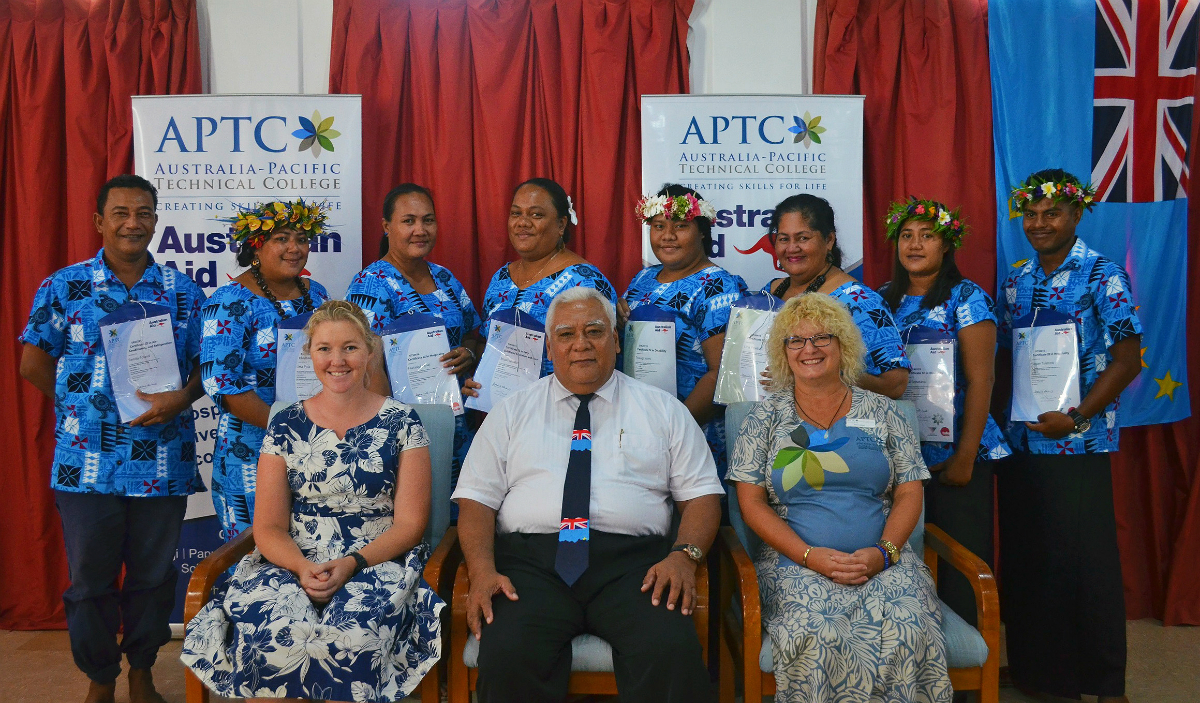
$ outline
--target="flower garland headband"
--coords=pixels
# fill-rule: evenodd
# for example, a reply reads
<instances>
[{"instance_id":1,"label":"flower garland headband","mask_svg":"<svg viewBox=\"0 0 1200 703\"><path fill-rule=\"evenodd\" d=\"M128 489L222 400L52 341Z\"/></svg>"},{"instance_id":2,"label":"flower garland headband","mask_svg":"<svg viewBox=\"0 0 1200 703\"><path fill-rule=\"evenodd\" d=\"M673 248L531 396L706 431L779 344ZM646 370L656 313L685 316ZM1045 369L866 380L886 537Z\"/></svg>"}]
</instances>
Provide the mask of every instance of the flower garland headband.
<instances>
[{"instance_id":1,"label":"flower garland headband","mask_svg":"<svg viewBox=\"0 0 1200 703\"><path fill-rule=\"evenodd\" d=\"M1040 200L1046 197L1052 198L1056 202L1065 202L1076 203L1086 210L1090 210L1095 207L1094 198L1097 190L1089 184L1085 184L1072 174L1066 173L1061 181L1056 181L1034 174L1011 191L1009 207L1009 220L1021 216L1026 204Z\"/></svg>"},{"instance_id":2,"label":"flower garland headband","mask_svg":"<svg viewBox=\"0 0 1200 703\"><path fill-rule=\"evenodd\" d=\"M890 206L885 221L886 228L885 238L897 242L903 224L910 220L933 222L933 232L951 243L955 249L961 248L967 227L958 209L951 211L942 203L932 200L920 199L910 196L907 201L895 201Z\"/></svg>"},{"instance_id":3,"label":"flower garland headband","mask_svg":"<svg viewBox=\"0 0 1200 703\"><path fill-rule=\"evenodd\" d=\"M277 229L289 229L311 236L322 234L328 215L327 202L306 204L302 198L292 202L271 201L258 204L250 209L238 206L239 212L236 217L226 218L219 218L219 221L231 224L231 236L239 245L247 243L254 249L261 248L272 232Z\"/></svg>"},{"instance_id":4,"label":"flower garland headband","mask_svg":"<svg viewBox=\"0 0 1200 703\"><path fill-rule=\"evenodd\" d=\"M637 204L635 210L643 222L647 222L659 214L665 215L667 219L679 221L689 221L699 217L705 217L711 221L716 219L716 210L708 201L698 198L690 193L672 197L667 195L644 196Z\"/></svg>"}]
</instances>

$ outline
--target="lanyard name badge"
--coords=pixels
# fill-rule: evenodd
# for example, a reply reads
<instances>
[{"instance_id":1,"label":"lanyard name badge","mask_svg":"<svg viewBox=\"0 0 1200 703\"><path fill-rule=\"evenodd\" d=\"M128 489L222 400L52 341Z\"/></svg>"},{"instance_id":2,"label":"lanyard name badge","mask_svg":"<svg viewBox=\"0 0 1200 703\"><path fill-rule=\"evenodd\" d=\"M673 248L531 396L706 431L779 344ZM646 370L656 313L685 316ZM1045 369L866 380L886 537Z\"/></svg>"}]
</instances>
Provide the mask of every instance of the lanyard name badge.
<instances>
[{"instance_id":1,"label":"lanyard name badge","mask_svg":"<svg viewBox=\"0 0 1200 703\"><path fill-rule=\"evenodd\" d=\"M441 358L450 351L447 332L443 320L433 315L413 312L402 316L381 331L385 360L390 381L392 396L399 401L410 404L419 403L449 405L456 416L464 413L464 407L457 376L442 365Z\"/></svg>"},{"instance_id":2,"label":"lanyard name badge","mask_svg":"<svg viewBox=\"0 0 1200 703\"><path fill-rule=\"evenodd\" d=\"M164 306L131 301L98 320L108 370L121 422L128 423L150 409L151 404L137 397L137 391L150 394L176 390L182 387L169 308Z\"/></svg>"},{"instance_id":3,"label":"lanyard name badge","mask_svg":"<svg viewBox=\"0 0 1200 703\"><path fill-rule=\"evenodd\" d=\"M308 399L316 395L322 389L321 382L317 379L310 354L303 349L307 339L304 329L312 313L305 313L278 322L277 331L276 401L290 404Z\"/></svg>"},{"instance_id":4,"label":"lanyard name badge","mask_svg":"<svg viewBox=\"0 0 1200 703\"><path fill-rule=\"evenodd\" d=\"M623 354L623 370L626 375L664 390L673 395L677 395L676 322L675 314L651 304L643 304L632 310L625 327Z\"/></svg>"},{"instance_id":5,"label":"lanyard name badge","mask_svg":"<svg viewBox=\"0 0 1200 703\"><path fill-rule=\"evenodd\" d=\"M517 390L535 381L540 377L543 357L545 352L545 327L534 317L515 308L507 308L496 313L487 320L487 342L473 379L480 384L477 397L471 397L466 400L466 407L488 412L501 400Z\"/></svg>"},{"instance_id":6,"label":"lanyard name badge","mask_svg":"<svg viewBox=\"0 0 1200 703\"><path fill-rule=\"evenodd\" d=\"M920 425L920 441L947 443L954 441L954 413L956 342L953 335L919 325L909 328L906 333L906 353L912 365L907 386L902 398L915 404Z\"/></svg>"},{"instance_id":7,"label":"lanyard name badge","mask_svg":"<svg viewBox=\"0 0 1200 703\"><path fill-rule=\"evenodd\" d=\"M732 304L718 374L714 403L726 405L737 402L762 400L766 394L760 383L762 373L767 370L767 343L774 319L782 303L779 298L769 294L747 294Z\"/></svg>"},{"instance_id":8,"label":"lanyard name badge","mask_svg":"<svg viewBox=\"0 0 1200 703\"><path fill-rule=\"evenodd\" d=\"M1054 411L1065 412L1078 406L1081 400L1079 347L1075 320L1070 316L1054 309L1036 309L1031 313L1016 320L1013 326L1013 389L1010 420L1035 422L1042 413Z\"/></svg>"}]
</instances>

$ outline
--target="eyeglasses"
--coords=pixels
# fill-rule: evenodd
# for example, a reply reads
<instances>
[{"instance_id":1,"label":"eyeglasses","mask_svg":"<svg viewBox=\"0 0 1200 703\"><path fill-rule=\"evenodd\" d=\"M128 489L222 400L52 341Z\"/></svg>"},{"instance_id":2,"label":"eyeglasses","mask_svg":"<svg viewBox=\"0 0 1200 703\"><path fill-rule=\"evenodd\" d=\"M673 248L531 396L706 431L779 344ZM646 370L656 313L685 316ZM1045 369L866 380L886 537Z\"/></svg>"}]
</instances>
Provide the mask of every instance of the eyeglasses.
<instances>
[{"instance_id":1,"label":"eyeglasses","mask_svg":"<svg viewBox=\"0 0 1200 703\"><path fill-rule=\"evenodd\" d=\"M837 336L827 333L825 334L820 334L809 337L791 336L785 338L784 342L787 349L792 350L802 350L809 341L815 347L825 347L830 345L832 341Z\"/></svg>"}]
</instances>

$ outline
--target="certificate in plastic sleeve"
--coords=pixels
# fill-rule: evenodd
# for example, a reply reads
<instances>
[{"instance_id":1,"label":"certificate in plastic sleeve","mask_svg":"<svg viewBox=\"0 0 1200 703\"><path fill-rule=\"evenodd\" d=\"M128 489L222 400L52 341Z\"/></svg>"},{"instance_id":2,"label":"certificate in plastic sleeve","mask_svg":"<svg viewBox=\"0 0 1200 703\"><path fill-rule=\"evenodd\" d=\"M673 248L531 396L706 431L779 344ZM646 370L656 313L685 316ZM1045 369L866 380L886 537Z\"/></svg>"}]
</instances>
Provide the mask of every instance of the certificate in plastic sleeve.
<instances>
[{"instance_id":1,"label":"certificate in plastic sleeve","mask_svg":"<svg viewBox=\"0 0 1200 703\"><path fill-rule=\"evenodd\" d=\"M1036 422L1040 414L1053 411L1066 412L1078 406L1081 401L1078 335L1074 318L1054 309L1036 309L1031 313L1017 320L1013 323L1013 391L1010 417L1012 421Z\"/></svg>"},{"instance_id":2,"label":"certificate in plastic sleeve","mask_svg":"<svg viewBox=\"0 0 1200 703\"><path fill-rule=\"evenodd\" d=\"M767 343L773 322L781 303L777 297L769 294L749 294L734 302L731 308L718 374L714 402L726 405L737 402L761 400L766 394L760 383L763 372L767 370Z\"/></svg>"},{"instance_id":3,"label":"certificate in plastic sleeve","mask_svg":"<svg viewBox=\"0 0 1200 703\"><path fill-rule=\"evenodd\" d=\"M304 349L307 338L304 329L312 313L306 313L283 320L278 324L277 332L276 400L290 404L313 397L321 390L322 386L315 373L311 357Z\"/></svg>"},{"instance_id":4,"label":"certificate in plastic sleeve","mask_svg":"<svg viewBox=\"0 0 1200 703\"><path fill-rule=\"evenodd\" d=\"M954 415L956 342L953 335L923 326L913 326L905 334L907 355L912 365L907 386L902 398L911 401L915 404L920 425L920 441L947 443L954 441Z\"/></svg>"},{"instance_id":5,"label":"certificate in plastic sleeve","mask_svg":"<svg viewBox=\"0 0 1200 703\"><path fill-rule=\"evenodd\" d=\"M182 385L169 309L163 306L132 301L121 306L98 321L108 369L121 422L128 423L150 409L151 403L138 398L136 391L150 394L181 389Z\"/></svg>"},{"instance_id":6,"label":"certificate in plastic sleeve","mask_svg":"<svg viewBox=\"0 0 1200 703\"><path fill-rule=\"evenodd\" d=\"M457 376L442 364L441 357L450 351L447 332L442 319L433 315L413 312L402 316L381 331L385 359L393 398L405 403L442 404L450 406L456 416L465 412Z\"/></svg>"},{"instance_id":7,"label":"certificate in plastic sleeve","mask_svg":"<svg viewBox=\"0 0 1200 703\"><path fill-rule=\"evenodd\" d=\"M496 313L485 322L488 327L487 343L474 375L474 380L479 383L478 396L467 398L466 407L488 412L502 399L539 378L545 349L545 327L533 316L513 308L507 308Z\"/></svg>"},{"instance_id":8,"label":"certificate in plastic sleeve","mask_svg":"<svg viewBox=\"0 0 1200 703\"><path fill-rule=\"evenodd\" d=\"M633 309L626 324L623 349L623 370L626 375L664 390L673 395L677 395L676 314L650 304L643 304Z\"/></svg>"}]
</instances>

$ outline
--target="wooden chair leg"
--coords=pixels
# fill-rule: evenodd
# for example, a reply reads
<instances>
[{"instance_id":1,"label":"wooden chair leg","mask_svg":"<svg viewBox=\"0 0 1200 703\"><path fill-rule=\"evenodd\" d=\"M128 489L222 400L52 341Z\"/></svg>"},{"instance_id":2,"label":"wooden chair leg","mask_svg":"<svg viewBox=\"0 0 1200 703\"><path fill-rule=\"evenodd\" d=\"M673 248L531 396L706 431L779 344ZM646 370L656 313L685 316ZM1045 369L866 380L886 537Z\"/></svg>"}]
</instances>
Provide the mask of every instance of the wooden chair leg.
<instances>
[{"instance_id":1,"label":"wooden chair leg","mask_svg":"<svg viewBox=\"0 0 1200 703\"><path fill-rule=\"evenodd\" d=\"M190 668L185 668L185 699L186 703L209 703L209 692L207 688L193 672Z\"/></svg>"}]
</instances>

